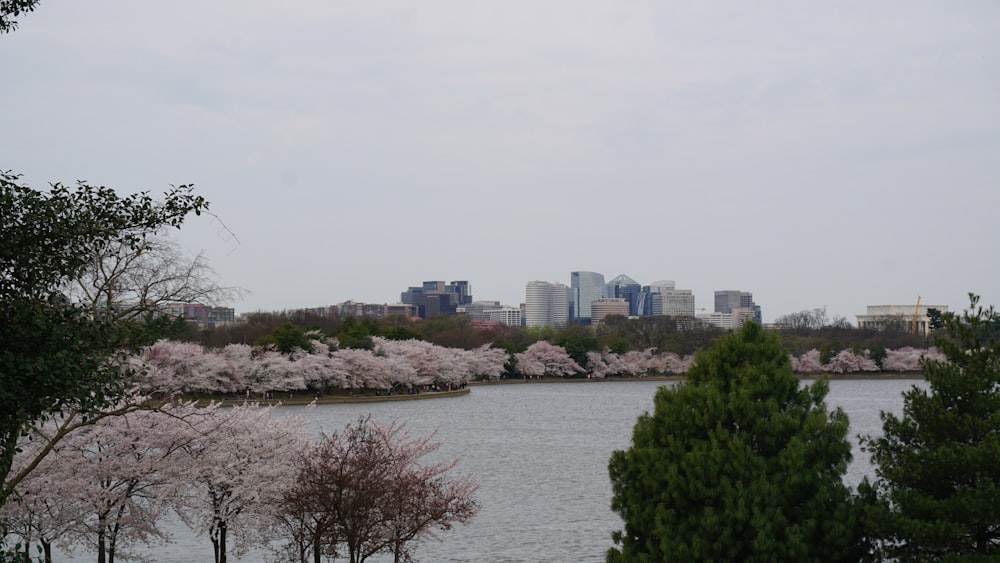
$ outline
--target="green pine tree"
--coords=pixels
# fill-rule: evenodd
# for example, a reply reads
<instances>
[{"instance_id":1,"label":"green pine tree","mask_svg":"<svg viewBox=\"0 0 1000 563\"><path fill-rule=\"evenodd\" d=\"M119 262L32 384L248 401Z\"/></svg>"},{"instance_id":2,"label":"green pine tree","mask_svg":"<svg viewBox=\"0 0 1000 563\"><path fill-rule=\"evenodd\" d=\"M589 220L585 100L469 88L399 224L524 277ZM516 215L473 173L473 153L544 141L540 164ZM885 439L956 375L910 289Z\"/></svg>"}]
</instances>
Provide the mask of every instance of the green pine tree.
<instances>
[{"instance_id":1,"label":"green pine tree","mask_svg":"<svg viewBox=\"0 0 1000 563\"><path fill-rule=\"evenodd\" d=\"M877 478L873 485L863 484L869 495L878 499L868 510L868 526L883 555L897 561L980 561L1000 559L1000 334L1000 316L992 307L985 309L978 305L979 297L970 293L971 307L960 315L942 314L943 332L934 342L948 361L924 361L924 372L929 388L914 387L905 393L902 417L882 413L884 436L864 439L865 448L871 452Z\"/></svg>"},{"instance_id":2,"label":"green pine tree","mask_svg":"<svg viewBox=\"0 0 1000 563\"><path fill-rule=\"evenodd\" d=\"M643 414L635 425L631 448L613 453L609 467L613 490L612 508L622 516L626 527L613 535L618 547L609 550L607 561L859 561L864 550L858 541L860 526L849 489L841 481L851 456L847 416L842 410L828 411L824 402L829 387L825 379L803 387L793 375L788 355L777 338L754 323L748 323L739 331L726 336L697 356L685 383L658 389L653 414Z\"/></svg>"}]
</instances>

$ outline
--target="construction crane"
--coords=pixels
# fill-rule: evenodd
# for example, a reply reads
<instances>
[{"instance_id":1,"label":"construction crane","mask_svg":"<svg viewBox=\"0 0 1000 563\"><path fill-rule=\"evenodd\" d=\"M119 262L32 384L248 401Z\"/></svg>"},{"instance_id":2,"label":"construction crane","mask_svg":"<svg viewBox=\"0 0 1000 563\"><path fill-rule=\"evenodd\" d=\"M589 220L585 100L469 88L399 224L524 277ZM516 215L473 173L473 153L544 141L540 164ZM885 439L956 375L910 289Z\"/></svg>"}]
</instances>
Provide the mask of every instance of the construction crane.
<instances>
[{"instance_id":1,"label":"construction crane","mask_svg":"<svg viewBox=\"0 0 1000 563\"><path fill-rule=\"evenodd\" d=\"M920 294L918 297L913 317L912 324L912 335L917 335L918 322L919 310L921 298Z\"/></svg>"}]
</instances>

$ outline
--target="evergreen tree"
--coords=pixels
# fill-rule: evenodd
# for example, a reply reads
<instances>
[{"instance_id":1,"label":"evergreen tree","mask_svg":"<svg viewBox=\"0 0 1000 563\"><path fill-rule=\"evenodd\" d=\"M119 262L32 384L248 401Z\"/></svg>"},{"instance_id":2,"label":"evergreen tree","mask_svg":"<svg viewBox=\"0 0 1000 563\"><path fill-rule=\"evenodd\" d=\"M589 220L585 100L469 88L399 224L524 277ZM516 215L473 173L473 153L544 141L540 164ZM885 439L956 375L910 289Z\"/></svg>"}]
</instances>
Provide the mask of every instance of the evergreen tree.
<instances>
[{"instance_id":1,"label":"evergreen tree","mask_svg":"<svg viewBox=\"0 0 1000 563\"><path fill-rule=\"evenodd\" d=\"M719 339L712 347L698 354L685 382L657 390L653 414L643 414L635 425L631 448L613 453L609 467L613 490L612 508L622 516L626 527L613 535L619 547L609 550L607 561L859 561L858 520L849 490L841 481L851 456L847 416L840 408L829 413L824 402L829 387L825 379L801 388L778 338L750 322L743 329Z\"/></svg>"},{"instance_id":2,"label":"evergreen tree","mask_svg":"<svg viewBox=\"0 0 1000 563\"><path fill-rule=\"evenodd\" d=\"M884 436L863 441L875 464L877 478L874 485L863 484L868 495L879 498L868 510L868 525L884 556L901 561L968 561L993 560L1000 556L1000 381L1000 315L993 308L983 309L977 295L970 294L971 307L960 315L942 314L943 332L934 342L948 361L925 360L922 366L929 388L914 387L905 393L902 417L882 413Z\"/></svg>"}]
</instances>

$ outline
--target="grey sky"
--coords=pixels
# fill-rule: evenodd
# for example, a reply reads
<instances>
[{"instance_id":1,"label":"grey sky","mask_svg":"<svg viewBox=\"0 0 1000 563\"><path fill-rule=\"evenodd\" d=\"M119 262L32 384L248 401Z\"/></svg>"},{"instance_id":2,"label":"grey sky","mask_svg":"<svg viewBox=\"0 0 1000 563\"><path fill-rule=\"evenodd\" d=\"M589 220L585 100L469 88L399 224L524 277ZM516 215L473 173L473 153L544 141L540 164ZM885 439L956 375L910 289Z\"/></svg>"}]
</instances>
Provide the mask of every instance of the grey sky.
<instances>
[{"instance_id":1,"label":"grey sky","mask_svg":"<svg viewBox=\"0 0 1000 563\"><path fill-rule=\"evenodd\" d=\"M84 179L128 192L193 182L239 241L206 219L187 225L177 237L191 251L205 250L222 281L252 290L237 311L322 306L346 300L392 303L407 286L434 279L469 279L475 298L518 304L528 280L568 281L572 269L628 275L643 284L666 278L696 293L697 306L711 309L714 289L751 290L766 319L820 305L853 321L867 304L931 303L963 308L968 290L1000 305L1000 2L982 1L791 2L537 1L474 2L184 1L157 2L44 0L13 34L0 36L0 167L20 172L34 186Z\"/></svg>"}]
</instances>

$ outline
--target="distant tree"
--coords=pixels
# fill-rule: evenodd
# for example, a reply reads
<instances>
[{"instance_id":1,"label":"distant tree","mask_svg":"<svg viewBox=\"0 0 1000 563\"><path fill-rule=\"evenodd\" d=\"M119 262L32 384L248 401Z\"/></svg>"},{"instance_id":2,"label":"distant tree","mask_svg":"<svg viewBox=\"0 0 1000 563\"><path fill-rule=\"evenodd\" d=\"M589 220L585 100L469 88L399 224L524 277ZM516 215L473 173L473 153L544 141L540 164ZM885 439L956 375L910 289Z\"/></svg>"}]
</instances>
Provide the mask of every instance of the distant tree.
<instances>
[{"instance_id":1,"label":"distant tree","mask_svg":"<svg viewBox=\"0 0 1000 563\"><path fill-rule=\"evenodd\" d=\"M878 371L878 366L863 350L860 354L852 350L848 349L839 352L834 356L823 367L825 372L839 374L861 372L871 372Z\"/></svg>"},{"instance_id":2,"label":"distant tree","mask_svg":"<svg viewBox=\"0 0 1000 563\"><path fill-rule=\"evenodd\" d=\"M747 323L740 331L723 337L709 349L697 355L684 383L657 390L653 414L641 415L634 429L631 448L612 454L609 467L613 493L612 508L624 519L625 529L613 535L617 546L609 551L607 561L858 561L861 552L857 512L842 478L851 457L847 416L839 409L828 411L824 401L828 388L825 379L803 388L792 373L789 359L776 336L765 332L755 323Z\"/></svg>"},{"instance_id":3,"label":"distant tree","mask_svg":"<svg viewBox=\"0 0 1000 563\"><path fill-rule=\"evenodd\" d=\"M440 346L451 348L459 348L467 350L473 349L489 342L488 334L481 330L470 325L468 317L464 315L439 315L426 318L414 327L424 340Z\"/></svg>"},{"instance_id":4,"label":"distant tree","mask_svg":"<svg viewBox=\"0 0 1000 563\"><path fill-rule=\"evenodd\" d=\"M839 353L844 349L844 345L838 340L834 339L823 344L820 349L820 362L824 365L830 364Z\"/></svg>"},{"instance_id":5,"label":"distant tree","mask_svg":"<svg viewBox=\"0 0 1000 563\"><path fill-rule=\"evenodd\" d=\"M804 310L794 313L785 314L775 319L774 324L778 325L789 330L817 330L829 325L826 307L809 310Z\"/></svg>"},{"instance_id":6,"label":"distant tree","mask_svg":"<svg viewBox=\"0 0 1000 563\"><path fill-rule=\"evenodd\" d=\"M869 508L869 527L884 555L897 561L985 561L1000 558L1000 419L1000 339L990 329L1000 322L1000 315L992 307L982 308L978 296L970 294L970 307L960 315L943 313L943 333L934 340L945 359L924 359L921 366L929 388L914 387L905 393L902 416L882 412L883 436L865 438L862 445L871 452L877 478L872 486L880 501Z\"/></svg>"},{"instance_id":7,"label":"distant tree","mask_svg":"<svg viewBox=\"0 0 1000 563\"><path fill-rule=\"evenodd\" d=\"M885 370L885 362L888 354L886 349L881 346L876 346L869 351L869 356L872 361L874 361L879 371Z\"/></svg>"},{"instance_id":8,"label":"distant tree","mask_svg":"<svg viewBox=\"0 0 1000 563\"><path fill-rule=\"evenodd\" d=\"M942 313L939 309L933 308L927 308L927 315L929 319L928 328L931 330L936 330L944 327L945 325Z\"/></svg>"},{"instance_id":9,"label":"distant tree","mask_svg":"<svg viewBox=\"0 0 1000 563\"><path fill-rule=\"evenodd\" d=\"M516 363L518 372L526 377L538 377L549 376L560 377L573 375L584 371L582 367L573 360L563 348L542 340L531 345L523 352L515 355Z\"/></svg>"},{"instance_id":10,"label":"distant tree","mask_svg":"<svg viewBox=\"0 0 1000 563\"><path fill-rule=\"evenodd\" d=\"M883 362L883 369L887 371L908 372L919 371L921 368L921 362L926 353L926 350L907 346L899 349L894 349L886 350L886 356Z\"/></svg>"},{"instance_id":11,"label":"distant tree","mask_svg":"<svg viewBox=\"0 0 1000 563\"><path fill-rule=\"evenodd\" d=\"M272 333L257 340L256 344L261 346L272 345L280 352L287 354L291 353L297 349L308 352L312 351L312 342L313 338L304 330L300 327L290 322L285 322L284 324L274 329Z\"/></svg>"},{"instance_id":12,"label":"distant tree","mask_svg":"<svg viewBox=\"0 0 1000 563\"><path fill-rule=\"evenodd\" d=\"M629 349L634 350L644 350L652 348L663 351L668 350L671 335L678 330L677 322L671 316L649 316L634 318L628 318L618 315L610 315L604 319L598 328L598 335L607 343L612 339L621 339L628 343Z\"/></svg>"},{"instance_id":13,"label":"distant tree","mask_svg":"<svg viewBox=\"0 0 1000 563\"><path fill-rule=\"evenodd\" d=\"M823 365L820 359L820 353L818 349L813 349L800 356L792 358L792 362L793 371L797 373L810 374L821 373L823 370Z\"/></svg>"},{"instance_id":14,"label":"distant tree","mask_svg":"<svg viewBox=\"0 0 1000 563\"><path fill-rule=\"evenodd\" d=\"M563 347L570 356L580 365L585 365L587 361L587 353L600 350L600 345L592 327L580 325L568 325L560 330L558 334L552 343L559 346Z\"/></svg>"}]
</instances>

